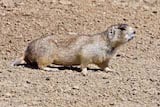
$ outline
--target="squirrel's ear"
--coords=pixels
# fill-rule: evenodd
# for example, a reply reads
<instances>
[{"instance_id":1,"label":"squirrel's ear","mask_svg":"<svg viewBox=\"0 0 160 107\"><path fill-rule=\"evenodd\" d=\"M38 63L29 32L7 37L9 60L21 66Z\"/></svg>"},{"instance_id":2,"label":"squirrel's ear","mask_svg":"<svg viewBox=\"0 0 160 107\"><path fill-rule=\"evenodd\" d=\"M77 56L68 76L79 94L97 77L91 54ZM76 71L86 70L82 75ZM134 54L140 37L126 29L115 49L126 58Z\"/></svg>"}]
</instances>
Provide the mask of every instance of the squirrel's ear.
<instances>
[{"instance_id":1,"label":"squirrel's ear","mask_svg":"<svg viewBox=\"0 0 160 107\"><path fill-rule=\"evenodd\" d=\"M118 29L122 30L120 31L126 30L126 29L128 26L128 24L119 24L118 27Z\"/></svg>"}]
</instances>

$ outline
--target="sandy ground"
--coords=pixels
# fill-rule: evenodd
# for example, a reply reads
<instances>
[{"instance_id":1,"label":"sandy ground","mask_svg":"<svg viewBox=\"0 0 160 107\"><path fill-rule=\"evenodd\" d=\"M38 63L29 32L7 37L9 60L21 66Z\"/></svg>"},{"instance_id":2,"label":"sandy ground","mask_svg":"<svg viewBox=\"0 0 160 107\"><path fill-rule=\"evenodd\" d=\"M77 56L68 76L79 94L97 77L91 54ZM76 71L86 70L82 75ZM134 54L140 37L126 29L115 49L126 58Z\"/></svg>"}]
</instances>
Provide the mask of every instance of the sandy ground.
<instances>
[{"instance_id":1,"label":"sandy ground","mask_svg":"<svg viewBox=\"0 0 160 107\"><path fill-rule=\"evenodd\" d=\"M0 0L0 76L0 107L160 107L160 0ZM126 23L136 28L137 36L133 41L122 47L117 53L118 55L110 61L110 67L112 68L121 74L120 76L112 73L106 73L99 71L95 72L92 70L88 70L90 71L87 76L82 76L81 73L75 70L63 69L58 72L45 72L41 70L34 69L21 66L17 67L11 67L10 63L21 54L29 42L44 35L54 34L77 33L91 34L103 31L109 26L118 23Z\"/></svg>"}]
</instances>

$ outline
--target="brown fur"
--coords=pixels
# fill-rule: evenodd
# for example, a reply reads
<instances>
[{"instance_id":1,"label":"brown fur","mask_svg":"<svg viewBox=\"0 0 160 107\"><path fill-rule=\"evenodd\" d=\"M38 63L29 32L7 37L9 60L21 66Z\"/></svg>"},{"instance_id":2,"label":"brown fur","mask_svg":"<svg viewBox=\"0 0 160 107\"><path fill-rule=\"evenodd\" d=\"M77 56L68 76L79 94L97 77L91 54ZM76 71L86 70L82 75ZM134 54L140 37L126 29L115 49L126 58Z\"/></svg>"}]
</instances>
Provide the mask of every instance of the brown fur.
<instances>
[{"instance_id":1,"label":"brown fur","mask_svg":"<svg viewBox=\"0 0 160 107\"><path fill-rule=\"evenodd\" d=\"M81 65L82 71L86 73L87 65L90 64L94 64L98 65L101 69L105 70L108 66L109 61L115 53L119 46L126 43L134 37L135 31L129 26L125 24L116 24L118 25L113 25L111 26L105 31L104 32L92 35L73 35L60 37L56 35L48 36L37 39L31 42L24 53L24 55L18 62L14 62L13 65L17 65L24 61L29 64L36 63L40 69L44 69L45 68L49 65L53 63L59 65Z\"/></svg>"}]
</instances>

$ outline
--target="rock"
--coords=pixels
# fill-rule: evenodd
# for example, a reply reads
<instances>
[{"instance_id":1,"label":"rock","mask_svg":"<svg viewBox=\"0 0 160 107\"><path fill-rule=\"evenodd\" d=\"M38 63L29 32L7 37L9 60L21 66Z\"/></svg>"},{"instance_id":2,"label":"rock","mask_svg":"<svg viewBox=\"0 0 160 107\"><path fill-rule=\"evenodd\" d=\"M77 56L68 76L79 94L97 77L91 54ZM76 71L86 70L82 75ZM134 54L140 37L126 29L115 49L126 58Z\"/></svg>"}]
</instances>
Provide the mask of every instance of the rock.
<instances>
[{"instance_id":1,"label":"rock","mask_svg":"<svg viewBox=\"0 0 160 107\"><path fill-rule=\"evenodd\" d=\"M107 79L109 78L105 76L103 77L101 78L103 79Z\"/></svg>"},{"instance_id":2,"label":"rock","mask_svg":"<svg viewBox=\"0 0 160 107\"><path fill-rule=\"evenodd\" d=\"M30 81L26 81L27 84L31 84L31 82Z\"/></svg>"},{"instance_id":3,"label":"rock","mask_svg":"<svg viewBox=\"0 0 160 107\"><path fill-rule=\"evenodd\" d=\"M49 81L51 79L48 77L46 77L46 80Z\"/></svg>"},{"instance_id":4,"label":"rock","mask_svg":"<svg viewBox=\"0 0 160 107\"><path fill-rule=\"evenodd\" d=\"M79 86L76 85L71 88L74 89L79 90Z\"/></svg>"},{"instance_id":5,"label":"rock","mask_svg":"<svg viewBox=\"0 0 160 107\"><path fill-rule=\"evenodd\" d=\"M159 12L157 11L152 11L152 13L157 14Z\"/></svg>"}]
</instances>

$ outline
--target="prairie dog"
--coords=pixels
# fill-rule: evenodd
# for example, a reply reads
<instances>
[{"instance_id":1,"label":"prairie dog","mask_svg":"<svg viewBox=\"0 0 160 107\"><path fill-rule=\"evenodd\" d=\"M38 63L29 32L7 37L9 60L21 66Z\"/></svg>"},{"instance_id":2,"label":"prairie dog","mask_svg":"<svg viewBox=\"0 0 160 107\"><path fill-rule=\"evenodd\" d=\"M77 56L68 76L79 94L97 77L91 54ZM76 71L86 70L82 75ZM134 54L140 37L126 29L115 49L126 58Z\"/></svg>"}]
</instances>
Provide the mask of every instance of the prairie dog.
<instances>
[{"instance_id":1,"label":"prairie dog","mask_svg":"<svg viewBox=\"0 0 160 107\"><path fill-rule=\"evenodd\" d=\"M82 73L86 74L87 72L87 65L90 64L95 64L101 68L103 70L109 70L108 68L108 64L110 60L113 56L118 48L122 45L133 39L135 36L135 31L133 28L126 24L115 24L117 25L112 25L109 27L103 32L92 35L74 35L59 37L56 35L48 36L37 39L28 44L23 56L20 58L14 61L12 65L17 65L26 63L29 64L37 64L38 68L40 69L47 70L51 70L51 68L47 67L51 64L63 65L65 66L80 65L82 70Z\"/></svg>"}]
</instances>

